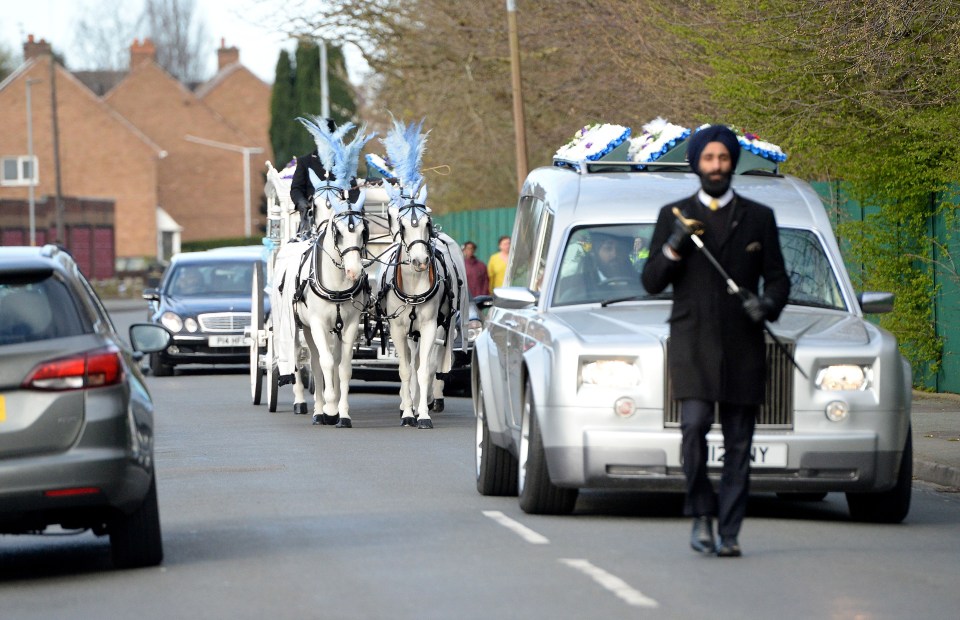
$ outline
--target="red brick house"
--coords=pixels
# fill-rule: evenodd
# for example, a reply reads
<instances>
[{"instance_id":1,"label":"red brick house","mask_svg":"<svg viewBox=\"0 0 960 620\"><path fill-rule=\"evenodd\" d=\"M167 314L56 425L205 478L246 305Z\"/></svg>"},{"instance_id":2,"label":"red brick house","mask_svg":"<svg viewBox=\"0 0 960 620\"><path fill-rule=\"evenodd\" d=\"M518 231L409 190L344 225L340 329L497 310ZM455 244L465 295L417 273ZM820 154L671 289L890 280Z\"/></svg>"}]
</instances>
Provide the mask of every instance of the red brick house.
<instances>
[{"instance_id":1,"label":"red brick house","mask_svg":"<svg viewBox=\"0 0 960 620\"><path fill-rule=\"evenodd\" d=\"M135 41L131 49L131 64L129 72L87 72L75 75L57 64L51 69L50 45L30 37L24 46L24 64L0 84L0 114L9 121L0 136L0 215L0 243L9 244L21 234L27 218L23 210L29 191L26 90L31 89L32 145L38 174L34 191L36 204L58 195L62 197L112 202L115 258L147 257L165 259L179 248L179 234L185 240L242 237L247 233L242 149L247 149L250 168L250 231L255 235L259 229L263 162L271 157L268 137L270 88L239 64L239 51L221 46L219 74L193 92L156 64L153 43ZM37 221L38 242L53 241L57 228L47 220ZM83 208L72 208L70 218L83 220ZM55 132L51 81L55 87L56 128ZM103 214L90 218L103 227ZM56 218L56 210L44 209L43 214ZM80 227L81 222L70 221L63 224ZM19 233L12 234L21 215ZM60 240L70 247L70 238Z\"/></svg>"}]
</instances>

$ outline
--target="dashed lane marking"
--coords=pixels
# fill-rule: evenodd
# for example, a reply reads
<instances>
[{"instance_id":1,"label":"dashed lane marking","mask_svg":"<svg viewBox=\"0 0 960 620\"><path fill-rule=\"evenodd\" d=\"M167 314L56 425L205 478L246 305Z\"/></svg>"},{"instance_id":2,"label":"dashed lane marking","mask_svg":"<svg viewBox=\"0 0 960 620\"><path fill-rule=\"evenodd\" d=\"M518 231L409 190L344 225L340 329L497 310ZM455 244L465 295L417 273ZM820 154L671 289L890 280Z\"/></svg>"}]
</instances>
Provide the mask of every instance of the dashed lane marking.
<instances>
[{"instance_id":1,"label":"dashed lane marking","mask_svg":"<svg viewBox=\"0 0 960 620\"><path fill-rule=\"evenodd\" d=\"M583 573L630 605L647 608L659 608L658 602L633 588L621 579L594 565L585 559L560 559L559 561Z\"/></svg>"},{"instance_id":2,"label":"dashed lane marking","mask_svg":"<svg viewBox=\"0 0 960 620\"><path fill-rule=\"evenodd\" d=\"M527 542L533 544L549 544L549 540L542 535L514 520L508 517L500 511L483 511L484 515L517 534Z\"/></svg>"}]
</instances>

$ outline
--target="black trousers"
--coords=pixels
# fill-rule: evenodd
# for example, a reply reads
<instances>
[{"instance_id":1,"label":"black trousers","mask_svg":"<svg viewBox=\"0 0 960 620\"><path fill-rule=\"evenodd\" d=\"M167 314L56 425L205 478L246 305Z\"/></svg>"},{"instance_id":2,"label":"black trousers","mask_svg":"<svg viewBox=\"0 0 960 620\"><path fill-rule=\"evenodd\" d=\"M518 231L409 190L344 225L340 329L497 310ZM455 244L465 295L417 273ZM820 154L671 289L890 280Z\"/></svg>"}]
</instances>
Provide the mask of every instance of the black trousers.
<instances>
[{"instance_id":1,"label":"black trousers","mask_svg":"<svg viewBox=\"0 0 960 620\"><path fill-rule=\"evenodd\" d=\"M719 416L723 434L724 448L723 464L718 492L714 492L714 488L707 475L707 445L706 436L714 420L714 402L685 398L681 403L682 457L686 483L685 515L697 517L709 516L718 518L718 532L720 536L737 536L746 511L749 492L750 455L753 435L759 407L754 405L741 405L719 402Z\"/></svg>"}]
</instances>

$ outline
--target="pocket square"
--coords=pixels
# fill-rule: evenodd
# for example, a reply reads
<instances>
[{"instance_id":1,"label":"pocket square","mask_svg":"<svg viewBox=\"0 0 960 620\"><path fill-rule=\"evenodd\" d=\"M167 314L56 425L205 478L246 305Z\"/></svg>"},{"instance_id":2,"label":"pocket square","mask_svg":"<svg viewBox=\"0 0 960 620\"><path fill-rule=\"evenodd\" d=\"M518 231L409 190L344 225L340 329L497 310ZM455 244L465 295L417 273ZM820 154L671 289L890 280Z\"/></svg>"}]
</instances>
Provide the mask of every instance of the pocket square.
<instances>
[{"instance_id":1,"label":"pocket square","mask_svg":"<svg viewBox=\"0 0 960 620\"><path fill-rule=\"evenodd\" d=\"M758 241L754 241L746 246L746 252L750 253L753 252L757 252L762 250L762 244Z\"/></svg>"}]
</instances>

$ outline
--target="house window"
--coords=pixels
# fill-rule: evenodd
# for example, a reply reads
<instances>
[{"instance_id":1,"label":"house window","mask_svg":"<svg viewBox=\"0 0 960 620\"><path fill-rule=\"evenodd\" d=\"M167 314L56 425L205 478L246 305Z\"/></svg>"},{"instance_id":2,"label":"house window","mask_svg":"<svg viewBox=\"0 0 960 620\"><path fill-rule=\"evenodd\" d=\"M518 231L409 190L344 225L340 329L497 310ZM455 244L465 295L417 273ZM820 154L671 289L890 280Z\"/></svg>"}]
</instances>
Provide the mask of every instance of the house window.
<instances>
[{"instance_id":1,"label":"house window","mask_svg":"<svg viewBox=\"0 0 960 620\"><path fill-rule=\"evenodd\" d=\"M0 166L0 171L2 171L2 178L0 178L0 185L9 186L36 185L38 181L37 168L37 161L36 157L22 156L10 156L8 157L3 157Z\"/></svg>"}]
</instances>

